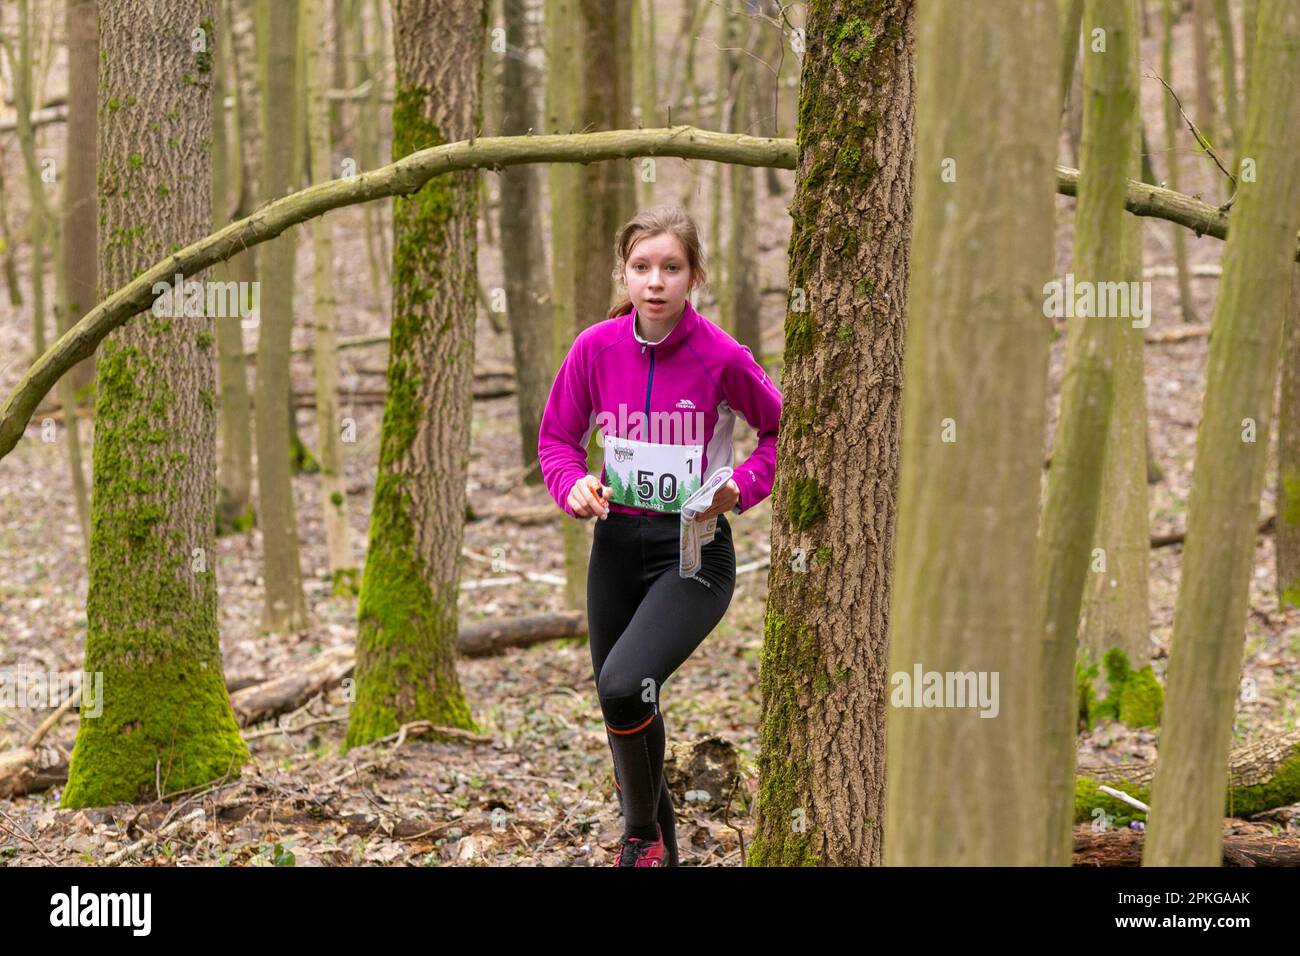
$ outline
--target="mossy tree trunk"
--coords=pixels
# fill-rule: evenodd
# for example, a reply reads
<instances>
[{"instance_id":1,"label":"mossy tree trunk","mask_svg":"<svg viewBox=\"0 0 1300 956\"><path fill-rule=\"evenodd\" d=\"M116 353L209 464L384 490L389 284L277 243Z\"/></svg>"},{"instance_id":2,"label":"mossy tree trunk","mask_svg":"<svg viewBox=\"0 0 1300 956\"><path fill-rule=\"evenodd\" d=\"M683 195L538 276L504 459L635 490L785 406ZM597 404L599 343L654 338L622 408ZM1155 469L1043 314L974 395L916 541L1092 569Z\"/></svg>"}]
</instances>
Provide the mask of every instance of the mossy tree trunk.
<instances>
[{"instance_id":1,"label":"mossy tree trunk","mask_svg":"<svg viewBox=\"0 0 1300 956\"><path fill-rule=\"evenodd\" d=\"M311 231L314 262L313 277L315 333L313 344L315 379L317 434L320 466L320 484L329 569L334 594L355 594L357 576L348 521L341 441L342 422L338 413L338 370L334 251L329 218L320 216L312 221ZM330 25L330 13L325 0L302 0L307 45L308 129L311 180L318 183L333 179L330 140L330 107L327 99ZM342 23L336 8L336 24Z\"/></svg>"},{"instance_id":2,"label":"mossy tree trunk","mask_svg":"<svg viewBox=\"0 0 1300 956\"><path fill-rule=\"evenodd\" d=\"M1145 321L1137 316L1130 299L1129 314L1102 320L1116 324L1113 401L1104 457L1101 494L1089 570L1085 577L1080 641L1084 667L1098 665L1098 696L1105 694L1102 659L1110 648L1120 648L1135 669L1142 669L1150 659L1148 566L1150 559L1148 493L1147 410L1144 369L1144 326L1151 316L1151 303L1147 301ZM1105 151L1104 161L1119 166L1119 175L1138 179L1141 167L1138 54L1138 43L1111 43L1138 35L1136 8L1126 3L1128 16L1118 24L1122 35L1117 37L1108 29L1106 57L1127 56L1127 81L1111 74L1104 96L1131 110L1126 130L1122 118L1103 107L1108 123L1094 130L1085 127L1085 136L1122 137L1128 148L1127 159L1107 142L1097 143L1097 151ZM1119 273L1085 275L1076 270L1076 279L1131 283L1128 288L1139 288L1142 281L1141 219L1122 214L1120 236L1089 236L1087 240L1121 244L1123 255ZM1086 225L1081 204L1076 206L1080 229ZM1089 19L1088 34L1095 26Z\"/></svg>"},{"instance_id":3,"label":"mossy tree trunk","mask_svg":"<svg viewBox=\"0 0 1300 956\"><path fill-rule=\"evenodd\" d=\"M890 672L910 674L918 661L925 671L999 673L998 712L985 720L973 708L889 707L886 863L893 865L1040 865L1044 859L1041 690L1034 668L1040 637L1033 564L1022 557L1034 549L1041 479L1049 334L1039 303L1052 269L1053 171L1061 109L1057 77L1056 10L1053 0L1034 0L1009 20L993 5L973 4L958 18L941 5L920 4L918 31L917 180L908 311L897 551L890 617ZM970 43L970 36L997 37L996 42ZM1006 799L1008 780L1015 780L1016 798Z\"/></svg>"},{"instance_id":4,"label":"mossy tree trunk","mask_svg":"<svg viewBox=\"0 0 1300 956\"><path fill-rule=\"evenodd\" d=\"M93 507L85 671L104 674L102 714L82 713L61 806L76 807L148 799L212 781L234 770L249 757L226 692L217 627L213 518L215 503L215 379L212 318L151 316L113 332L99 347ZM204 234L209 226L211 52L195 48L197 30L210 43L215 12L212 0L101 0L99 7L98 138L100 235L99 299L128 282L137 272Z\"/></svg>"},{"instance_id":5,"label":"mossy tree trunk","mask_svg":"<svg viewBox=\"0 0 1300 956\"><path fill-rule=\"evenodd\" d=\"M459 577L471 425L477 275L476 258L477 171L437 176L417 192L394 202L392 330L378 472L358 611L357 692L345 744L348 748L396 731L402 723L419 719L473 730L475 725L455 672ZM396 90L393 108L394 156L399 158L425 147L469 137L481 122L480 71L487 21L486 0L451 4L430 0L397 0L394 7Z\"/></svg>"},{"instance_id":6,"label":"mossy tree trunk","mask_svg":"<svg viewBox=\"0 0 1300 956\"><path fill-rule=\"evenodd\" d=\"M293 299L297 234L291 229L265 245L260 262L260 315L256 377L255 419L258 492L258 522L262 532L265 603L262 626L269 631L294 631L305 627L309 621L302 587L291 471L290 350L294 317ZM298 4L289 0L257 0L263 167L260 185L265 202L289 193L299 180L293 132L297 107Z\"/></svg>"},{"instance_id":7,"label":"mossy tree trunk","mask_svg":"<svg viewBox=\"0 0 1300 956\"><path fill-rule=\"evenodd\" d=\"M1043 669L1039 679L1046 690L1043 732L1049 744L1042 768L1048 781L1045 817L1049 865L1068 865L1070 857L1070 786L1073 774L1077 714L1075 685L1080 609L1098 520L1107 439L1126 318L1077 316L1070 320L1057 423L1036 552L1043 613ZM1084 77L1083 116L1073 271L1076 283L1120 282L1127 273L1128 248L1123 240L1125 225L1124 188L1138 141L1131 67L1137 38L1130 0L1088 0L1085 6L1083 68Z\"/></svg>"},{"instance_id":8,"label":"mossy tree trunk","mask_svg":"<svg viewBox=\"0 0 1300 956\"><path fill-rule=\"evenodd\" d=\"M243 351L242 318L238 315L216 318L221 441L217 476L218 496L217 513L218 531L248 529L252 523L251 492L252 464L252 439L246 368ZM219 15L217 36L213 40L212 175L212 207L214 231L247 213L242 208L244 175L237 84L227 79L236 75L233 66L234 45L229 16ZM211 269L214 281L252 283L252 251L247 250ZM235 91L236 108L229 117L223 102L227 89ZM226 1L218 0L219 13L229 14Z\"/></svg>"},{"instance_id":9,"label":"mossy tree trunk","mask_svg":"<svg viewBox=\"0 0 1300 956\"><path fill-rule=\"evenodd\" d=\"M536 461L541 417L547 399L552 373L551 325L546 290L548 283L541 212L541 171L532 165L509 167L500 171L501 256L504 268L507 311L518 387L516 398L522 463ZM504 0L503 12L508 52L504 61L502 135L525 135L541 127L534 93L543 79L528 61L533 42L528 26L528 0ZM526 483L539 485L543 478L539 467L527 473Z\"/></svg>"},{"instance_id":10,"label":"mossy tree trunk","mask_svg":"<svg viewBox=\"0 0 1300 956\"><path fill-rule=\"evenodd\" d=\"M1300 7L1289 0L1266 0L1259 5L1259 30L1242 156L1255 159L1257 177L1241 177L1225 254L1209 349L1206 386L1188 509L1187 532L1168 668L1165 713L1143 864L1165 866L1218 865L1221 851L1223 798L1244 643L1243 635L1282 332L1290 292L1296 231L1300 224L1300 97Z\"/></svg>"},{"instance_id":11,"label":"mossy tree trunk","mask_svg":"<svg viewBox=\"0 0 1300 956\"><path fill-rule=\"evenodd\" d=\"M798 157L789 258L791 297L785 325L783 409L773 501L772 556L760 673L762 704L757 825L750 848L749 865L876 865L883 861L888 605L894 535L912 183L914 4L909 0L821 0L810 5L797 131Z\"/></svg>"}]
</instances>

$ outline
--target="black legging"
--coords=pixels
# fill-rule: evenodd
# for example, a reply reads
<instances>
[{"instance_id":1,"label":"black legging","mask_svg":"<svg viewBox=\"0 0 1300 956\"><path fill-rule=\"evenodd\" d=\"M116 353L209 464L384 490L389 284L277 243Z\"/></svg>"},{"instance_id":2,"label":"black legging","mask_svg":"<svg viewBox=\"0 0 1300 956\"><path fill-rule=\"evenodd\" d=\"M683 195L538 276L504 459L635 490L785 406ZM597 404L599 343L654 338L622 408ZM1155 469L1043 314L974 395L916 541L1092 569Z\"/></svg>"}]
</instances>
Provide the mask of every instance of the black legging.
<instances>
[{"instance_id":1,"label":"black legging","mask_svg":"<svg viewBox=\"0 0 1300 956\"><path fill-rule=\"evenodd\" d=\"M589 639L598 696L615 760L616 776L628 834L650 836L657 820L673 866L677 861L673 808L663 775L664 733L659 697L662 686L721 620L731 601L735 582L735 556L730 526L725 515L720 515L714 540L701 548L701 566L694 579L679 576L679 515L633 515L611 512L607 520L596 519L589 565L587 594ZM629 772L619 773L620 758Z\"/></svg>"}]
</instances>

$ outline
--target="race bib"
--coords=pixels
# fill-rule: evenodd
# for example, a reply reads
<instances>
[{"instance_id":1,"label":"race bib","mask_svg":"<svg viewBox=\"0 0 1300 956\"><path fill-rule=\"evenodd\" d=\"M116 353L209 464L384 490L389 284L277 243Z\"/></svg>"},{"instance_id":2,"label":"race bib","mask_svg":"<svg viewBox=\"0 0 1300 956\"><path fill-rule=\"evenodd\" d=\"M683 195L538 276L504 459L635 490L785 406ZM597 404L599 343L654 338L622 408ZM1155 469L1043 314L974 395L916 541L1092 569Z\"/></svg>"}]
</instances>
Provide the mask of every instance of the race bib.
<instances>
[{"instance_id":1,"label":"race bib","mask_svg":"<svg viewBox=\"0 0 1300 956\"><path fill-rule=\"evenodd\" d=\"M607 484L613 489L610 501L630 507L678 514L686 500L700 488L700 472L704 446L648 443L615 436L604 436L604 465Z\"/></svg>"}]
</instances>

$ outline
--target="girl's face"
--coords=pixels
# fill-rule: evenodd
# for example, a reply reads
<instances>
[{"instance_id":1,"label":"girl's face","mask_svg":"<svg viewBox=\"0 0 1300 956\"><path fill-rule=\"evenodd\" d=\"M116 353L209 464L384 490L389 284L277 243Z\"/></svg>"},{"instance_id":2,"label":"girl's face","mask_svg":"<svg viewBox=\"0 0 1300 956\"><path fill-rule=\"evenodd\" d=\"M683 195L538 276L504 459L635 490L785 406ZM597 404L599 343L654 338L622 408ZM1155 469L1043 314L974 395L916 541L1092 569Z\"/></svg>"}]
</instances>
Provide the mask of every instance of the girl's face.
<instances>
[{"instance_id":1,"label":"girl's face","mask_svg":"<svg viewBox=\"0 0 1300 956\"><path fill-rule=\"evenodd\" d=\"M638 316L645 320L647 331L672 325L682 313L691 284L691 272L688 260L680 241L673 235L666 232L640 239L634 244L624 268L624 280Z\"/></svg>"}]
</instances>

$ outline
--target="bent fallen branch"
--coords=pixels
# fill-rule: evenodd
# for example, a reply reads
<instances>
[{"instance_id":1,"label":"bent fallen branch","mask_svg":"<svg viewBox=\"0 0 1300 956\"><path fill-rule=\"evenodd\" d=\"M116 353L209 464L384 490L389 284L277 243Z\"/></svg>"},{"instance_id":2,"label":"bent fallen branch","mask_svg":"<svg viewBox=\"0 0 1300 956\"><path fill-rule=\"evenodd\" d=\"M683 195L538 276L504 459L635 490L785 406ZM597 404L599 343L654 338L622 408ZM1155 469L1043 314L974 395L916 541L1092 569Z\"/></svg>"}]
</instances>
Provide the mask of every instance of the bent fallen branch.
<instances>
[{"instance_id":1,"label":"bent fallen branch","mask_svg":"<svg viewBox=\"0 0 1300 956\"><path fill-rule=\"evenodd\" d=\"M273 202L160 261L93 308L32 365L0 408L0 459L14 449L36 406L68 369L89 356L109 333L152 305L155 284L171 284L177 272L189 278L245 249L273 239L289 228L338 208L416 192L436 175L479 167L498 171L508 166L532 163L587 163L618 159L664 156L760 167L795 168L798 153L794 140L719 133L684 125L670 128L608 131L580 134L480 138L423 149L379 169L317 184ZM1189 196L1130 180L1125 204L1133 214L1166 219L1220 239L1227 237L1228 216L1213 206ZM1057 166L1057 192L1073 196L1078 182L1078 171Z\"/></svg>"}]
</instances>

